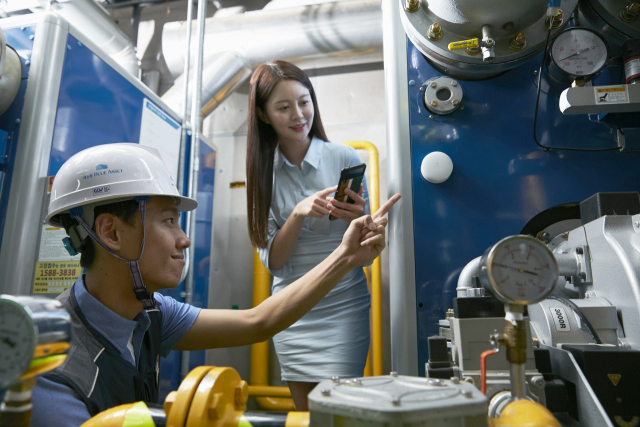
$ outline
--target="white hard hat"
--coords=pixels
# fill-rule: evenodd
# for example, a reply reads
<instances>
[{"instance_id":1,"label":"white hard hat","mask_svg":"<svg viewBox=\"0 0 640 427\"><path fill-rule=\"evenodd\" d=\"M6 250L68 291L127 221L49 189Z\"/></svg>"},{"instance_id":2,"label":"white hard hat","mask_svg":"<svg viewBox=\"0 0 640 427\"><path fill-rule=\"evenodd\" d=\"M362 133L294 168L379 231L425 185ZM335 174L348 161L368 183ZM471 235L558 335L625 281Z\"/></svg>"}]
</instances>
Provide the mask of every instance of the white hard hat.
<instances>
[{"instance_id":1,"label":"white hard hat","mask_svg":"<svg viewBox=\"0 0 640 427\"><path fill-rule=\"evenodd\" d=\"M91 228L93 224L93 207L106 204L132 199L139 196L170 196L178 202L178 211L191 211L197 207L197 201L180 195L158 151L150 147L128 143L116 143L96 146L79 152L65 162L56 175L52 188L48 214L45 221L53 225L61 228L60 215L69 213L72 208L83 207L82 216Z\"/></svg>"}]
</instances>

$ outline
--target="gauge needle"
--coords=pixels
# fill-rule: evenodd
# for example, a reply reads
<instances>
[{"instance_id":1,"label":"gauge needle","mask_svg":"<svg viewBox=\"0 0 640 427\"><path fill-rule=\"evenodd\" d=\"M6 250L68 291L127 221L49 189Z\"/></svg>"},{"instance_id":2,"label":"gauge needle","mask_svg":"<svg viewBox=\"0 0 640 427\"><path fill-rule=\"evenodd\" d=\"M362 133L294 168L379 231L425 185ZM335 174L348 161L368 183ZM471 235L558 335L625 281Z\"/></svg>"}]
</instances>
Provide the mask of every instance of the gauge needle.
<instances>
[{"instance_id":1,"label":"gauge needle","mask_svg":"<svg viewBox=\"0 0 640 427\"><path fill-rule=\"evenodd\" d=\"M13 342L10 338L6 337L4 337L0 339L3 343L13 348L16 346L15 342Z\"/></svg>"},{"instance_id":2,"label":"gauge needle","mask_svg":"<svg viewBox=\"0 0 640 427\"><path fill-rule=\"evenodd\" d=\"M590 50L590 48L586 48L586 49L579 51L576 52L558 61L560 62L577 55L579 55Z\"/></svg>"},{"instance_id":3,"label":"gauge needle","mask_svg":"<svg viewBox=\"0 0 640 427\"><path fill-rule=\"evenodd\" d=\"M518 272L523 273L534 275L538 276L538 273L533 272L525 270L522 268L518 268L506 265L495 263L492 264L498 266L502 267L507 268L518 271Z\"/></svg>"}]
</instances>

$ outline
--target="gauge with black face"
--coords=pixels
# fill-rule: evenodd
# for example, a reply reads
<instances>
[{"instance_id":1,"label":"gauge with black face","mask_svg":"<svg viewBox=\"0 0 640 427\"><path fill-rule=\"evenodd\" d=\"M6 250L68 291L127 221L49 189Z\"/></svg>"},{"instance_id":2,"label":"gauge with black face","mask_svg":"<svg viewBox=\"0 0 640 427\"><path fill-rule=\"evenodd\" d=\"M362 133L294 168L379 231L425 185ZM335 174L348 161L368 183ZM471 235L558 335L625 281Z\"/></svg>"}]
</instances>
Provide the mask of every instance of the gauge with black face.
<instances>
[{"instance_id":1,"label":"gauge with black face","mask_svg":"<svg viewBox=\"0 0 640 427\"><path fill-rule=\"evenodd\" d=\"M597 33L591 30L582 28L573 28L563 32L553 41L550 52L551 56L551 63L549 69L551 77L562 82L566 82L578 79L590 80L605 68L608 55L607 45L604 39Z\"/></svg>"}]
</instances>

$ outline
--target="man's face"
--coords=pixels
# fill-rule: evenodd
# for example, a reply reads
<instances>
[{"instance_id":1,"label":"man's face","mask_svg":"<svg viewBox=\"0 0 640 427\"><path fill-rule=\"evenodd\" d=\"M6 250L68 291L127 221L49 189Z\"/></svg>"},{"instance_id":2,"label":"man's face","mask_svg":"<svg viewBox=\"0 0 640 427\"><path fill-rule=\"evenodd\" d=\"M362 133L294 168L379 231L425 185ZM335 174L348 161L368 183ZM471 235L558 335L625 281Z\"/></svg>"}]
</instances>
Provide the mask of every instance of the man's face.
<instances>
[{"instance_id":1,"label":"man's face","mask_svg":"<svg viewBox=\"0 0 640 427\"><path fill-rule=\"evenodd\" d=\"M152 197L146 205L145 224L145 244L142 258L139 263L141 275L150 293L165 288L173 288L179 285L183 268L185 264L184 250L192 244L179 225L179 214L174 200L169 197ZM136 232L129 235L132 239L127 239L126 246L133 257L126 259L138 259L142 234L141 222L138 214L135 223Z\"/></svg>"}]
</instances>

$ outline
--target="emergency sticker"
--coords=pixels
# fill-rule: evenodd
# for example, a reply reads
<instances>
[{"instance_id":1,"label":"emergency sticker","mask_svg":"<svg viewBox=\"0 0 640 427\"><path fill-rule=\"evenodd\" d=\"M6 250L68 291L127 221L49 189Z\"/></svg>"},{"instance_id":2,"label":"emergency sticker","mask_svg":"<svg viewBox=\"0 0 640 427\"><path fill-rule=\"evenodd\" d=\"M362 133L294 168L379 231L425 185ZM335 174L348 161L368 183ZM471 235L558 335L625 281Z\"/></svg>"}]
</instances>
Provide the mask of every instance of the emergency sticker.
<instances>
[{"instance_id":1,"label":"emergency sticker","mask_svg":"<svg viewBox=\"0 0 640 427\"><path fill-rule=\"evenodd\" d=\"M622 86L606 86L594 87L595 99L596 105L608 104L617 103L630 103L627 85Z\"/></svg>"},{"instance_id":2,"label":"emergency sticker","mask_svg":"<svg viewBox=\"0 0 640 427\"><path fill-rule=\"evenodd\" d=\"M568 317L564 308L562 307L549 307L552 317L554 321L556 332L567 332L571 331L571 328Z\"/></svg>"},{"instance_id":3,"label":"emergency sticker","mask_svg":"<svg viewBox=\"0 0 640 427\"><path fill-rule=\"evenodd\" d=\"M79 261L47 262L40 261L36 263L36 268L33 287L33 294L57 293L61 293L73 285L77 280L81 273L82 269Z\"/></svg>"}]
</instances>

